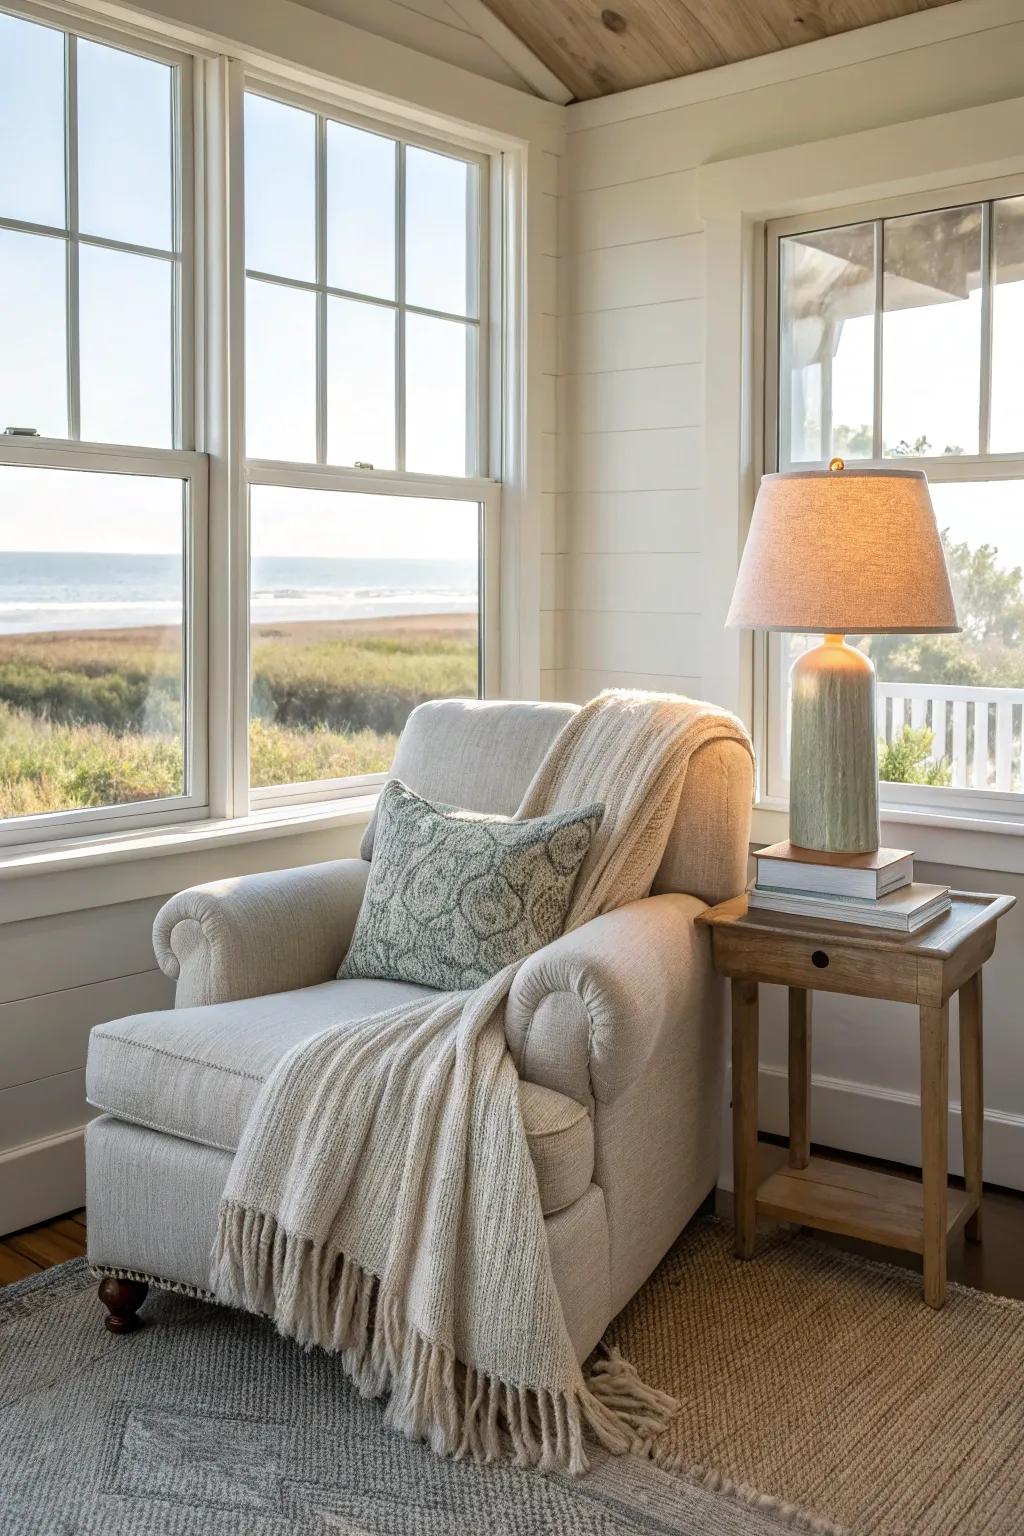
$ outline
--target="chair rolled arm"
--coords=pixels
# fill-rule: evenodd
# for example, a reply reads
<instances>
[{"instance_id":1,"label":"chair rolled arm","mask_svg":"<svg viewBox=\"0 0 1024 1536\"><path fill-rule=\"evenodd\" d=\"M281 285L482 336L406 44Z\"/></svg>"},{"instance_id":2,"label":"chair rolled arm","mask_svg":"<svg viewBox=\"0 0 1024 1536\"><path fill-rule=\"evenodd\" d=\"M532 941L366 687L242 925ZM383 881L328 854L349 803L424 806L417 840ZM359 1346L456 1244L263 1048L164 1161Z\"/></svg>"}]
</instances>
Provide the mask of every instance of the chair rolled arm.
<instances>
[{"instance_id":1,"label":"chair rolled arm","mask_svg":"<svg viewBox=\"0 0 1024 1536\"><path fill-rule=\"evenodd\" d=\"M707 932L693 921L707 904L689 895L665 894L637 901L595 919L538 951L521 966L506 1002L505 1036L521 1077L587 1103L589 1098L609 1103L638 1079L662 1031L676 1027L689 1007L702 1006L707 987L714 984Z\"/></svg>"},{"instance_id":2,"label":"chair rolled arm","mask_svg":"<svg viewBox=\"0 0 1024 1536\"><path fill-rule=\"evenodd\" d=\"M371 865L361 859L346 859L234 878L191 888L171 898L157 914L153 931L154 951L162 972L177 982L175 1007L187 1007L230 1001L322 983L335 976L351 940Z\"/></svg>"}]
</instances>

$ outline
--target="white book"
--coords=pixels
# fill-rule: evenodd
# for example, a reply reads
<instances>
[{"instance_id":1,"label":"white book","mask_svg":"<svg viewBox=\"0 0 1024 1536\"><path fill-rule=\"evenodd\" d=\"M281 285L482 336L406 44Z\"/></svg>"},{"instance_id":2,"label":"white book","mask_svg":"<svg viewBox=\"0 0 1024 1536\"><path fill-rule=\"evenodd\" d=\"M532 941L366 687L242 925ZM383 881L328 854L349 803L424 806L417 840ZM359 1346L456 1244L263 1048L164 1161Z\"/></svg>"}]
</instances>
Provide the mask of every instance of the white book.
<instances>
[{"instance_id":1,"label":"white book","mask_svg":"<svg viewBox=\"0 0 1024 1536\"><path fill-rule=\"evenodd\" d=\"M801 848L787 841L760 850L755 856L757 863L757 883L759 887L801 891L806 893L875 899L911 883L913 879L913 852L905 850L884 848L865 854L838 854Z\"/></svg>"},{"instance_id":2,"label":"white book","mask_svg":"<svg viewBox=\"0 0 1024 1536\"><path fill-rule=\"evenodd\" d=\"M749 906L754 909L824 920L857 924L896 932L913 933L943 914L951 906L949 887L913 883L908 886L877 899L867 899L839 896L826 897L790 891L755 887L749 892Z\"/></svg>"}]
</instances>

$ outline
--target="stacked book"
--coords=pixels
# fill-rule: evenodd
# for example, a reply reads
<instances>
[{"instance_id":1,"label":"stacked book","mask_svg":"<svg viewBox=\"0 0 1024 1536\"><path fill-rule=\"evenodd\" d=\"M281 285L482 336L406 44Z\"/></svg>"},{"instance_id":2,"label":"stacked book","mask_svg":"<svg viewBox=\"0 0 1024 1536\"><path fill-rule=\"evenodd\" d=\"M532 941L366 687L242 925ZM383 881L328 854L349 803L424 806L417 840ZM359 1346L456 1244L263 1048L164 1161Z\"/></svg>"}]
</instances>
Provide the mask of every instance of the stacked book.
<instances>
[{"instance_id":1,"label":"stacked book","mask_svg":"<svg viewBox=\"0 0 1024 1536\"><path fill-rule=\"evenodd\" d=\"M749 894L749 908L856 924L906 934L914 933L935 920L951 907L949 887L917 883L913 877L913 854L909 851L885 848L866 854L837 854L801 848L786 841L763 849L756 854L757 879Z\"/></svg>"}]
</instances>

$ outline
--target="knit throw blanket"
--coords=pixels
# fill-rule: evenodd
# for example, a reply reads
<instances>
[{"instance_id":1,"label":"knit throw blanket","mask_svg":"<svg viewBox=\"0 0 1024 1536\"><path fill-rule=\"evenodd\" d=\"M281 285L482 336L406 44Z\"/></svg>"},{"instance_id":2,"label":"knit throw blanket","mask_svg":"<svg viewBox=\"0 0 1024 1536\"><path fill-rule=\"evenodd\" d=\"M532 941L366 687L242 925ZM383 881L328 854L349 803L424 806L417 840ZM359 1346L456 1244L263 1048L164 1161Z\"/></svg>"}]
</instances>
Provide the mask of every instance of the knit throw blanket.
<instances>
[{"instance_id":1,"label":"knit throw blanket","mask_svg":"<svg viewBox=\"0 0 1024 1536\"><path fill-rule=\"evenodd\" d=\"M551 1268L537 1186L519 1108L518 1077L503 1034L504 1001L518 967L513 963L471 993L445 994L327 1030L293 1048L271 1073L252 1110L222 1198L210 1282L218 1300L272 1317L283 1334L339 1353L345 1370L365 1395L388 1394L387 1417L394 1427L444 1453L580 1473L587 1470L584 1428L613 1452L630 1450L662 1429L676 1407L671 1399L643 1384L628 1363L614 1355L599 1362L586 1381L569 1338ZM526 818L602 800L606 812L576 883L569 927L647 894L665 849L691 753L714 737L750 743L741 724L729 715L685 698L606 692L577 713L552 744L516 814Z\"/></svg>"}]
</instances>

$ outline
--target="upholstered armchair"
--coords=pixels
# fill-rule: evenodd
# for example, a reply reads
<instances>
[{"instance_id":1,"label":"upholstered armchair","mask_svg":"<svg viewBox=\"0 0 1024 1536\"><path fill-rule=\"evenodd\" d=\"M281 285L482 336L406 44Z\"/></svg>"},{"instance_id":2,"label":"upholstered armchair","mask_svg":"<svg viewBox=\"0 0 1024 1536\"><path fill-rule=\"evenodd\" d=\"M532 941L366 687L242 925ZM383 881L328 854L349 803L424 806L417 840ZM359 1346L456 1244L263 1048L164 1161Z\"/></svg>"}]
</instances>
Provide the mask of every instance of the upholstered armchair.
<instances>
[{"instance_id":1,"label":"upholstered armchair","mask_svg":"<svg viewBox=\"0 0 1024 1536\"><path fill-rule=\"evenodd\" d=\"M650 896L596 919L534 954L518 972L506 1009L506 1037L521 1078L521 1105L545 1220L553 1268L572 1340L581 1360L652 1270L717 1181L723 1059L722 990L710 964L707 931L694 922L705 906L738 894L745 884L752 784L749 755L733 742L714 742L694 754L670 842ZM331 1024L357 1019L428 991L398 982L334 979L351 938L369 870L374 828L370 822L360 857L220 882L182 892L160 910L153 931L158 962L177 985L175 1009L104 1023L91 1033L87 1095L101 1114L87 1129L89 1260L106 1278L101 1286L113 1331L130 1329L148 1283L205 1295L220 1196L250 1108L274 1063L294 1044ZM480 811L510 814L573 705L439 700L412 713L397 748L393 772L420 794Z\"/></svg>"}]
</instances>

